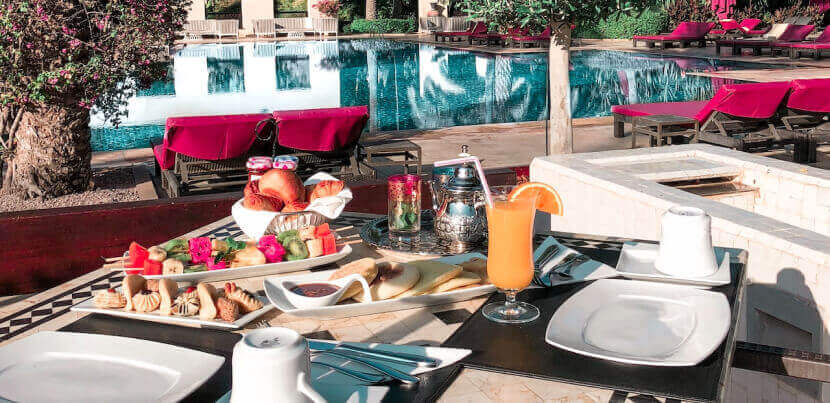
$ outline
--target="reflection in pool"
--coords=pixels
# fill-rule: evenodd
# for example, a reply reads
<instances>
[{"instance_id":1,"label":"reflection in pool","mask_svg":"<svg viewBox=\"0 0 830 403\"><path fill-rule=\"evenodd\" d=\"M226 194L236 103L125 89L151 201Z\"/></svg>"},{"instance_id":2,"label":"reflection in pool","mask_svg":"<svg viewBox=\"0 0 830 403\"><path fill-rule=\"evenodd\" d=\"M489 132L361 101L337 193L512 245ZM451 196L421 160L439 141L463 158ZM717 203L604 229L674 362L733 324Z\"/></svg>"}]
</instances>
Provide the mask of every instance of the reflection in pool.
<instances>
[{"instance_id":1,"label":"reflection in pool","mask_svg":"<svg viewBox=\"0 0 830 403\"><path fill-rule=\"evenodd\" d=\"M94 150L108 150L147 147L149 140L161 138L165 119L170 116L229 114L357 105L369 105L371 117L369 130L377 131L436 128L463 125L542 120L547 116L546 89L547 69L545 53L507 55L476 53L426 45L375 39L200 45L189 46L175 54L169 81L159 81L129 100L127 107L129 114L118 129L104 125L100 117L93 115L91 123ZM572 53L571 84L571 102L574 118L605 116L615 104L706 99L726 81L686 74L686 72L749 68L764 68L769 66L699 58L674 58L635 53L607 51L581 51Z\"/></svg>"}]
</instances>

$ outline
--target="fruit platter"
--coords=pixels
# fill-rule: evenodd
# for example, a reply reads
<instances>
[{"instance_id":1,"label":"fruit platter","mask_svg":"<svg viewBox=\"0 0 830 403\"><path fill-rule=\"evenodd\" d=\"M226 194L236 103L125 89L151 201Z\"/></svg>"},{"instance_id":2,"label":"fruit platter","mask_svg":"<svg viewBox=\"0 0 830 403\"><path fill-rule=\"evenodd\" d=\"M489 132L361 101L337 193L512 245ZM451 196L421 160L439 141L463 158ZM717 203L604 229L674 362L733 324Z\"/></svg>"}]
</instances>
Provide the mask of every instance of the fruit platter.
<instances>
[{"instance_id":1,"label":"fruit platter","mask_svg":"<svg viewBox=\"0 0 830 403\"><path fill-rule=\"evenodd\" d=\"M303 270L313 267L333 263L349 255L353 249L348 245L338 244L336 235L326 223L315 226L306 226L299 229L283 231L278 234L263 235L257 241L213 238L209 237L179 238L170 240L162 244L146 248L133 241L124 256L109 266L112 270L122 270L127 274L141 275L147 279L168 279L181 282L218 281Z\"/></svg>"},{"instance_id":2,"label":"fruit platter","mask_svg":"<svg viewBox=\"0 0 830 403\"><path fill-rule=\"evenodd\" d=\"M269 301L282 311L293 316L321 319L336 319L354 316L374 314L418 307L451 303L467 300L494 292L495 288L489 281L486 269L486 256L479 253L468 253L435 259L419 260L401 263L378 262L371 258L363 258L344 265L337 269L297 275L265 278L263 287ZM355 274L362 276L370 285L371 298L367 298L361 284L352 283L335 303L327 306L297 306L291 292L298 292L307 287L330 283Z\"/></svg>"},{"instance_id":3,"label":"fruit platter","mask_svg":"<svg viewBox=\"0 0 830 403\"><path fill-rule=\"evenodd\" d=\"M93 297L71 308L74 311L99 313L109 315L179 324L186 324L229 329L241 328L274 307L264 299L228 281L220 290L208 283L199 283L195 286L182 287L175 281L167 278L157 279L149 279L141 275L129 274L122 281L121 287L98 291Z\"/></svg>"}]
</instances>

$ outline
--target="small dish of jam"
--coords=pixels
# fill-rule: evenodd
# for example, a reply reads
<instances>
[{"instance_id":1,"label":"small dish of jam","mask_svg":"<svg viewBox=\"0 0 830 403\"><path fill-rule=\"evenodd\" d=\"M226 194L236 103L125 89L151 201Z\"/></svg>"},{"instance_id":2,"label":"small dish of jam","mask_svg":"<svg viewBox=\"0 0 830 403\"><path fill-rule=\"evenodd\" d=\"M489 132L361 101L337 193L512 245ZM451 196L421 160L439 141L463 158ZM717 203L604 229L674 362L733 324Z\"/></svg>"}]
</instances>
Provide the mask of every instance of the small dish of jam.
<instances>
[{"instance_id":1,"label":"small dish of jam","mask_svg":"<svg viewBox=\"0 0 830 403\"><path fill-rule=\"evenodd\" d=\"M290 291L301 296L308 297L324 297L335 293L342 287L327 283L307 283L297 285L291 288Z\"/></svg>"}]
</instances>

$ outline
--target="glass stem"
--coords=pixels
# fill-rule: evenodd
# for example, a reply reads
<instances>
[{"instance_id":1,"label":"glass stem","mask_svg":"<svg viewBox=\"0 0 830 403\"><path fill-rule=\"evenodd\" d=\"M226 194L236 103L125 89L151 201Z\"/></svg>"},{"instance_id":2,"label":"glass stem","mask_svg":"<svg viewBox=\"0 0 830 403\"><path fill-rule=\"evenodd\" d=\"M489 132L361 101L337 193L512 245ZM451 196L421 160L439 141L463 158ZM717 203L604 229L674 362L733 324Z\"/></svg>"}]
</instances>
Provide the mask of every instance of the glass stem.
<instances>
[{"instance_id":1,"label":"glass stem","mask_svg":"<svg viewBox=\"0 0 830 403\"><path fill-rule=\"evenodd\" d=\"M518 292L518 290L505 290L504 292L506 297L505 306L506 309L511 310L516 309L517 305L516 297Z\"/></svg>"}]
</instances>

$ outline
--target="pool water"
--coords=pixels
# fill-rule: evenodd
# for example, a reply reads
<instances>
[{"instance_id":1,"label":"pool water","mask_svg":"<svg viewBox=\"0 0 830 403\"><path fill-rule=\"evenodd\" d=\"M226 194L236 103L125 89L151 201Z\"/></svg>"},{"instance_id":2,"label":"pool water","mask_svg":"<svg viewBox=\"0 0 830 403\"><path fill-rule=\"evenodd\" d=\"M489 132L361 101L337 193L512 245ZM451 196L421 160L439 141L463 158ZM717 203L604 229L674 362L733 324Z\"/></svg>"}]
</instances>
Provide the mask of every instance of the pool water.
<instances>
[{"instance_id":1,"label":"pool water","mask_svg":"<svg viewBox=\"0 0 830 403\"><path fill-rule=\"evenodd\" d=\"M130 99L126 107L128 114L118 128L107 125L94 112L91 121L93 149L97 151L148 147L150 139L160 139L163 135L165 118L172 116L215 115L360 105L368 105L370 110L369 131L428 129L463 125L544 120L547 115L547 53L496 55L379 39L192 45L176 53L169 68L168 80L156 82ZM573 118L608 116L612 105L618 104L707 99L726 81L719 79L689 75L687 72L771 67L767 65L700 58L661 57L647 54L609 51L581 51L572 53L570 75Z\"/></svg>"}]
</instances>

